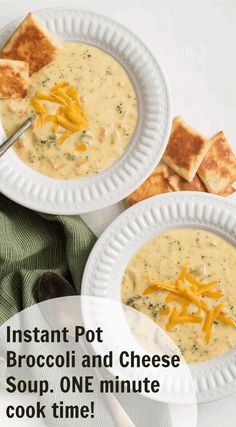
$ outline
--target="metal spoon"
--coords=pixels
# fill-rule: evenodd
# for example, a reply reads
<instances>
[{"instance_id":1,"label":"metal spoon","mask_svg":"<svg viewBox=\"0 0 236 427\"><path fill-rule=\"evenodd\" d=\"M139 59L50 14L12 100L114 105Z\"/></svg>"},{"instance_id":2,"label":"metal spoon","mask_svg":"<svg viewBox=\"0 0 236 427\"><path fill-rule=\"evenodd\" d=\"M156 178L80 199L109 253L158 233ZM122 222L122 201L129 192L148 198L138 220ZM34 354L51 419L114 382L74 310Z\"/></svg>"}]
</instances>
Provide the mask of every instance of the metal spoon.
<instances>
[{"instance_id":1,"label":"metal spoon","mask_svg":"<svg viewBox=\"0 0 236 427\"><path fill-rule=\"evenodd\" d=\"M0 157L19 139L25 132L27 129L31 127L32 123L35 118L35 115L34 117L28 118L16 131L16 132L11 135L0 147Z\"/></svg>"},{"instance_id":2,"label":"metal spoon","mask_svg":"<svg viewBox=\"0 0 236 427\"><path fill-rule=\"evenodd\" d=\"M38 298L39 302L41 302L56 298L78 295L76 291L70 283L62 276L56 273L52 272L48 272L43 275L39 281L38 286ZM132 421L128 416L118 401L112 393L104 395L115 425L117 427L135 427L135 425ZM49 324L51 323L50 318L52 317L44 310L43 314ZM99 371L95 368L94 371L99 381L103 379ZM86 353L86 345L82 342L80 342L81 346ZM60 317L60 323L64 320Z\"/></svg>"}]
</instances>

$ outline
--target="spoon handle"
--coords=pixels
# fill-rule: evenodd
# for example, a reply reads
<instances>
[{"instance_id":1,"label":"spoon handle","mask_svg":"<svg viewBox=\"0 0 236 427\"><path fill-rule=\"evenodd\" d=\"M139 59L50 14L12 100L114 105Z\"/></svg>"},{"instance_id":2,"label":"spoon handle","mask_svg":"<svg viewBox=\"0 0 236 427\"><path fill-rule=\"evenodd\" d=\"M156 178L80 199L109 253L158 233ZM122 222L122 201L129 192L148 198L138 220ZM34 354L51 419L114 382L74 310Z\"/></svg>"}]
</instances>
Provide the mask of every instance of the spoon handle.
<instances>
[{"instance_id":1,"label":"spoon handle","mask_svg":"<svg viewBox=\"0 0 236 427\"><path fill-rule=\"evenodd\" d=\"M34 117L33 118L29 118L17 129L15 133L13 133L0 147L0 157L11 147L16 140L20 138L23 134L32 124Z\"/></svg>"},{"instance_id":2,"label":"spoon handle","mask_svg":"<svg viewBox=\"0 0 236 427\"><path fill-rule=\"evenodd\" d=\"M104 396L111 414L115 427L136 427L135 425L123 408L113 393L105 393ZM97 368L93 368L96 378L100 381L104 380L103 376ZM86 344L82 341L81 343L80 341L81 348L86 352L87 352L87 348Z\"/></svg>"},{"instance_id":3,"label":"spoon handle","mask_svg":"<svg viewBox=\"0 0 236 427\"><path fill-rule=\"evenodd\" d=\"M115 427L136 427L135 425L123 408L113 393L110 393L106 394L106 392L104 396L112 416ZM104 380L97 368L95 368L95 373L96 377L100 380Z\"/></svg>"}]
</instances>

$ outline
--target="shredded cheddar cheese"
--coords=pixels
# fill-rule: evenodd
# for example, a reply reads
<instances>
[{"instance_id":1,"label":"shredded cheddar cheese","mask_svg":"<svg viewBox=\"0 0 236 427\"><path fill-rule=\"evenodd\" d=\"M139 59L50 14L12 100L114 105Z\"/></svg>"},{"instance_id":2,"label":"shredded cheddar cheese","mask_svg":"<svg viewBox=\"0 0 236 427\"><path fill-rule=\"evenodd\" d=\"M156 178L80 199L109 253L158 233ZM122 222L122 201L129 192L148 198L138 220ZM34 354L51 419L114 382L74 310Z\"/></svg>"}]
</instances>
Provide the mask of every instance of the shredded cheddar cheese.
<instances>
[{"instance_id":1,"label":"shredded cheddar cheese","mask_svg":"<svg viewBox=\"0 0 236 427\"><path fill-rule=\"evenodd\" d=\"M205 284L196 280L189 272L189 267L185 265L179 275L175 283L165 283L156 281L152 283L144 290L143 295L149 295L158 291L164 291L168 293L165 299L167 305L173 302L181 305L181 311L178 313L176 306L172 308L168 305L161 311L160 315L167 315L170 313L166 327L167 331L172 331L176 325L183 323L193 323L200 324L203 320L203 316L196 314L188 314L189 305L193 304L197 307L199 312L203 311L205 314L205 319L203 323L202 330L205 335L205 340L207 344L210 342L214 321L218 321L230 326L235 326L234 322L224 314L224 304L217 304L213 309L209 308L206 302L203 298L206 297L215 299L219 299L224 296L222 292L213 288L217 285L216 279L210 282Z\"/></svg>"},{"instance_id":2,"label":"shredded cheddar cheese","mask_svg":"<svg viewBox=\"0 0 236 427\"><path fill-rule=\"evenodd\" d=\"M80 144L77 146L76 146L75 150L81 152L88 150L87 149L87 144L83 143L81 144Z\"/></svg>"},{"instance_id":3,"label":"shredded cheddar cheese","mask_svg":"<svg viewBox=\"0 0 236 427\"><path fill-rule=\"evenodd\" d=\"M66 139L70 136L71 132L67 131L65 131L58 139L58 141L57 141L59 145L63 144Z\"/></svg>"},{"instance_id":4,"label":"shredded cheddar cheese","mask_svg":"<svg viewBox=\"0 0 236 427\"><path fill-rule=\"evenodd\" d=\"M192 284L197 286L201 285L200 282L199 282L189 274L185 274L187 275L185 276L188 281Z\"/></svg>"},{"instance_id":5,"label":"shredded cheddar cheese","mask_svg":"<svg viewBox=\"0 0 236 427\"><path fill-rule=\"evenodd\" d=\"M177 310L175 306L172 310L171 314L170 314L168 323L166 327L167 330L170 331L174 328L175 324L175 321L174 321L177 315Z\"/></svg>"},{"instance_id":6,"label":"shredded cheddar cheese","mask_svg":"<svg viewBox=\"0 0 236 427\"><path fill-rule=\"evenodd\" d=\"M206 285L200 286L199 287L197 290L197 294L202 295L203 295L207 292L211 290L212 290L212 289L215 285L216 284L214 281L214 283Z\"/></svg>"},{"instance_id":7,"label":"shredded cheddar cheese","mask_svg":"<svg viewBox=\"0 0 236 427\"><path fill-rule=\"evenodd\" d=\"M202 322L202 318L200 316L190 315L177 315L175 319L175 323L200 323Z\"/></svg>"},{"instance_id":8,"label":"shredded cheddar cheese","mask_svg":"<svg viewBox=\"0 0 236 427\"><path fill-rule=\"evenodd\" d=\"M208 291L207 293L206 291L204 295L210 298L217 299L221 298L222 296L223 298L223 293L219 291Z\"/></svg>"},{"instance_id":9,"label":"shredded cheddar cheese","mask_svg":"<svg viewBox=\"0 0 236 427\"><path fill-rule=\"evenodd\" d=\"M47 112L46 108L37 101L37 99L33 98L32 97L30 101L31 103L31 104L36 111L39 115L44 114Z\"/></svg>"},{"instance_id":10,"label":"shredded cheddar cheese","mask_svg":"<svg viewBox=\"0 0 236 427\"><path fill-rule=\"evenodd\" d=\"M32 106L39 115L37 122L37 126L42 126L47 121L53 122L52 129L56 133L59 127L63 128L65 131L58 139L58 144L62 144L71 134L80 130L88 128L88 120L86 115L79 100L77 89L66 82L63 82L55 85L49 90L49 93L38 92L30 101ZM49 114L46 106L46 102L55 103L55 114ZM38 101L44 101L44 104L43 104ZM87 149L87 145L85 149L80 151L84 151Z\"/></svg>"},{"instance_id":11,"label":"shredded cheddar cheese","mask_svg":"<svg viewBox=\"0 0 236 427\"><path fill-rule=\"evenodd\" d=\"M166 306L168 307L163 308L161 312L162 317L163 316L166 315L170 313L170 307Z\"/></svg>"},{"instance_id":12,"label":"shredded cheddar cheese","mask_svg":"<svg viewBox=\"0 0 236 427\"><path fill-rule=\"evenodd\" d=\"M219 314L216 319L223 323L225 323L227 325L231 326L235 326L235 324L233 320L228 318L227 316L223 314Z\"/></svg>"},{"instance_id":13,"label":"shredded cheddar cheese","mask_svg":"<svg viewBox=\"0 0 236 427\"><path fill-rule=\"evenodd\" d=\"M157 285L152 285L148 287L144 290L143 295L148 295L157 291L158 289Z\"/></svg>"}]
</instances>

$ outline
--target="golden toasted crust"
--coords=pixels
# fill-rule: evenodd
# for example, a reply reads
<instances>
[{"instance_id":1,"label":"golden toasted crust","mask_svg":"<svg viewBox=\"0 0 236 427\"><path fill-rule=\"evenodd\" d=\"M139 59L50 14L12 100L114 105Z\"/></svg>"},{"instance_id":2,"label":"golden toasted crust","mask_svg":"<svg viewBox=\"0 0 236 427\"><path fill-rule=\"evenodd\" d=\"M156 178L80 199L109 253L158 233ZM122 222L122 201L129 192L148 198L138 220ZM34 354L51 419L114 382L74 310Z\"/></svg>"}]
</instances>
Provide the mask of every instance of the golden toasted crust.
<instances>
[{"instance_id":1,"label":"golden toasted crust","mask_svg":"<svg viewBox=\"0 0 236 427\"><path fill-rule=\"evenodd\" d=\"M16 30L2 49L1 56L3 58L23 60L29 63L29 71L30 75L42 68L44 66L51 62L54 57L56 51L60 46L44 28L40 24L32 13L29 13L25 19Z\"/></svg>"},{"instance_id":2,"label":"golden toasted crust","mask_svg":"<svg viewBox=\"0 0 236 427\"><path fill-rule=\"evenodd\" d=\"M223 132L221 131L212 138L213 144L211 148L207 154L198 171L198 175L204 183L206 187L209 192L215 194L225 196L232 194L235 191L232 185L236 180L236 158L231 149L225 136Z\"/></svg>"},{"instance_id":3,"label":"golden toasted crust","mask_svg":"<svg viewBox=\"0 0 236 427\"><path fill-rule=\"evenodd\" d=\"M27 63L23 61L16 61L12 60L0 59L0 99L17 98L23 98L27 95L29 86L28 80L29 74L29 67Z\"/></svg>"},{"instance_id":4,"label":"golden toasted crust","mask_svg":"<svg viewBox=\"0 0 236 427\"><path fill-rule=\"evenodd\" d=\"M168 177L169 173L168 167L165 164L161 163L154 171L152 175L148 177L146 181L135 191L128 196L128 202L130 206L135 204L143 200L156 195L172 191L166 179Z\"/></svg>"},{"instance_id":5,"label":"golden toasted crust","mask_svg":"<svg viewBox=\"0 0 236 427\"><path fill-rule=\"evenodd\" d=\"M190 183L183 178L176 174L175 174L168 176L167 180L169 184L174 191L196 191L205 192L207 191L204 185L198 176L196 174L191 183Z\"/></svg>"},{"instance_id":6,"label":"golden toasted crust","mask_svg":"<svg viewBox=\"0 0 236 427\"><path fill-rule=\"evenodd\" d=\"M169 141L163 157L163 161L177 173L185 179L190 182L192 181L200 165L211 146L212 142L190 127L179 117L176 117L173 121L173 125Z\"/></svg>"}]
</instances>

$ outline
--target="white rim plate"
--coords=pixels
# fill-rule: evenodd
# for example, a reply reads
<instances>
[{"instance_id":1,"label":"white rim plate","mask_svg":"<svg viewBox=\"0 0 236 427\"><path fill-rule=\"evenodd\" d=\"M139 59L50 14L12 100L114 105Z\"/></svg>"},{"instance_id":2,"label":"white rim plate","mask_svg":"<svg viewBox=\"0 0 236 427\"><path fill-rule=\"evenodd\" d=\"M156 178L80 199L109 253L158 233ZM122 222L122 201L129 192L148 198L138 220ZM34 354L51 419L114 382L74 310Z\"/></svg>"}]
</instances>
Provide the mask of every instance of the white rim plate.
<instances>
[{"instance_id":1,"label":"white rim plate","mask_svg":"<svg viewBox=\"0 0 236 427\"><path fill-rule=\"evenodd\" d=\"M202 193L186 192L182 193L178 192L154 197L146 200L130 208L117 218L106 230L95 245L88 260L85 270L82 283L82 294L93 296L120 300L120 286L123 274L130 258L144 243L166 230L183 227L194 227L206 229L219 234L236 246L236 208L222 198ZM236 391L236 346L233 349L218 358L198 364L190 365L196 386L196 391L199 403L219 399Z\"/></svg>"},{"instance_id":2,"label":"white rim plate","mask_svg":"<svg viewBox=\"0 0 236 427\"><path fill-rule=\"evenodd\" d=\"M90 44L102 49L117 59L127 71L133 83L137 96L139 112L138 124L134 136L121 158L109 168L96 176L74 180L58 180L46 177L27 167L11 149L0 159L0 191L13 200L25 206L38 211L54 214L77 214L97 210L113 204L124 198L141 184L152 171L161 158L167 143L171 125L171 104L167 81L164 73L160 65L146 47L130 32L120 25L107 18L87 12L76 10L49 9L35 12L41 22L54 34L60 39L66 41L78 41ZM5 27L0 33L0 45L4 44L21 20L17 20Z\"/></svg>"}]
</instances>

